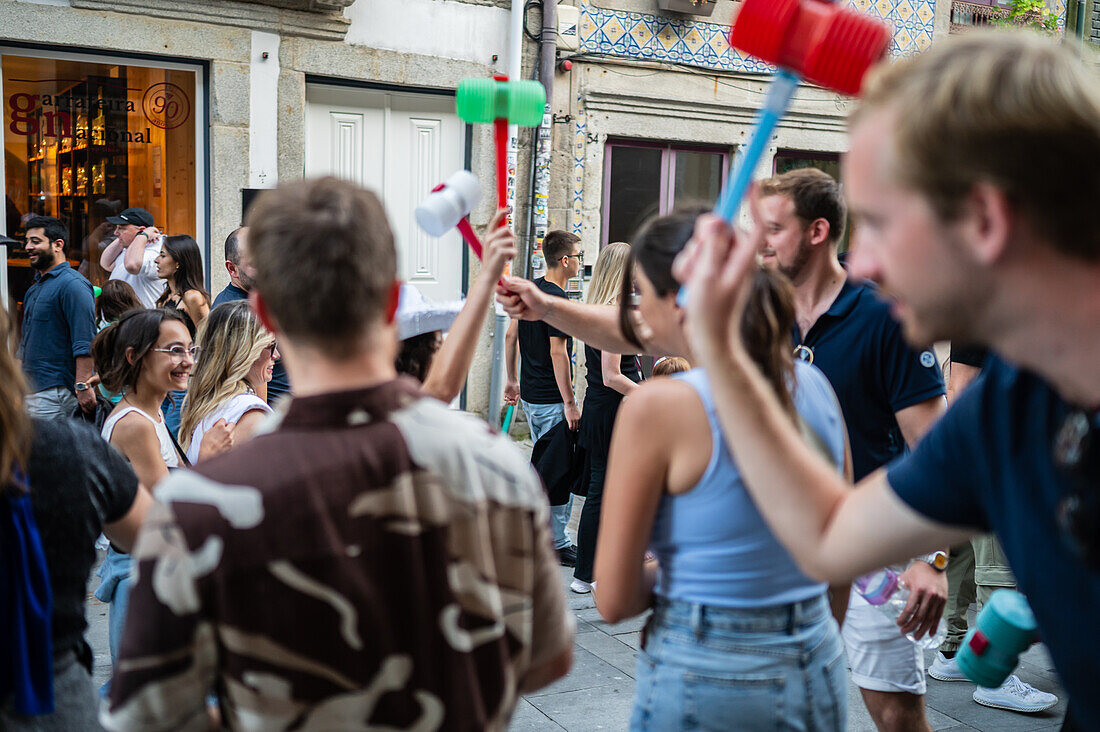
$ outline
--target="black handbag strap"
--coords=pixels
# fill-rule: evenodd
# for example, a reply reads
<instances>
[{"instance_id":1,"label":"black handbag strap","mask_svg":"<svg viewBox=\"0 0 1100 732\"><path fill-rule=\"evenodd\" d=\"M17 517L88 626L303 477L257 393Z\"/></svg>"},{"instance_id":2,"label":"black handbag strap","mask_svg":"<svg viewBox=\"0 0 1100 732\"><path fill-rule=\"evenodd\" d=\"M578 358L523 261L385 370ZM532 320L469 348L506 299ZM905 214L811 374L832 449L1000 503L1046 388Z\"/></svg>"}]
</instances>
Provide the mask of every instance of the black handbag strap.
<instances>
[{"instance_id":1,"label":"black handbag strap","mask_svg":"<svg viewBox=\"0 0 1100 732\"><path fill-rule=\"evenodd\" d=\"M169 430L167 430L174 446L185 467L191 467L191 463L186 454L178 442L175 435Z\"/></svg>"}]
</instances>

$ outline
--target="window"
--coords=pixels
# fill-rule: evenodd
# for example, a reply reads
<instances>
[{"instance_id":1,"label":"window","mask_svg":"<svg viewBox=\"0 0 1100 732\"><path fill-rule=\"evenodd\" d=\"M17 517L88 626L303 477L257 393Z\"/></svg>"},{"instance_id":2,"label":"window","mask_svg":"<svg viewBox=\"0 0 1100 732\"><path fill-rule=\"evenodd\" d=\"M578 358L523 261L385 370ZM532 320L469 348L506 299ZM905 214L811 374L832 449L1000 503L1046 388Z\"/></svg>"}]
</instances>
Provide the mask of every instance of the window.
<instances>
[{"instance_id":1,"label":"window","mask_svg":"<svg viewBox=\"0 0 1100 732\"><path fill-rule=\"evenodd\" d=\"M778 175L796 169L811 167L819 169L828 174L839 182L841 174L840 159L839 153L780 150L776 153L774 164L774 174ZM850 242L850 236L853 226L850 219L838 246L838 252L842 255L848 251Z\"/></svg>"},{"instance_id":2,"label":"window","mask_svg":"<svg viewBox=\"0 0 1100 732\"><path fill-rule=\"evenodd\" d=\"M666 214L678 205L694 202L713 204L717 199L728 169L728 148L623 141L607 143L604 165L605 172L601 246L618 241L630 241L641 224L651 216Z\"/></svg>"},{"instance_id":3,"label":"window","mask_svg":"<svg viewBox=\"0 0 1100 732\"><path fill-rule=\"evenodd\" d=\"M138 62L57 52L10 49L1 54L4 138L3 176L6 202L1 232L21 243L26 220L35 215L56 216L66 224L70 233L68 258L93 284L102 285L108 275L99 265L99 253L113 238L113 228L105 219L128 207L139 206L150 211L158 227L167 234L189 234L205 245L205 185L202 162L202 127L201 68L182 64ZM9 246L7 265L9 293L18 303L33 279L25 253L13 244Z\"/></svg>"}]
</instances>

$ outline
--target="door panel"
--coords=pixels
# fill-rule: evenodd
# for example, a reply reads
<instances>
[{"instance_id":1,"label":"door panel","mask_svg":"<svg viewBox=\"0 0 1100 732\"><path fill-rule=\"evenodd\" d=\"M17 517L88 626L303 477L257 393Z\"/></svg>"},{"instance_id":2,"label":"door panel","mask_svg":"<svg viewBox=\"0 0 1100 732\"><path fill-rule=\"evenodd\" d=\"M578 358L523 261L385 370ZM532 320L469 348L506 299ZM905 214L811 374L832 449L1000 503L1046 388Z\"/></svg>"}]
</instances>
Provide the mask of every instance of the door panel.
<instances>
[{"instance_id":1,"label":"door panel","mask_svg":"<svg viewBox=\"0 0 1100 732\"><path fill-rule=\"evenodd\" d=\"M464 125L457 119L451 97L310 85L307 89L306 144L305 168L307 176L333 175L357 182L381 195L397 242L399 277L417 286L429 299L440 301L460 298L463 290L461 279L463 243L456 231L438 239L427 235L416 225L412 211L433 187L463 167Z\"/></svg>"}]
</instances>

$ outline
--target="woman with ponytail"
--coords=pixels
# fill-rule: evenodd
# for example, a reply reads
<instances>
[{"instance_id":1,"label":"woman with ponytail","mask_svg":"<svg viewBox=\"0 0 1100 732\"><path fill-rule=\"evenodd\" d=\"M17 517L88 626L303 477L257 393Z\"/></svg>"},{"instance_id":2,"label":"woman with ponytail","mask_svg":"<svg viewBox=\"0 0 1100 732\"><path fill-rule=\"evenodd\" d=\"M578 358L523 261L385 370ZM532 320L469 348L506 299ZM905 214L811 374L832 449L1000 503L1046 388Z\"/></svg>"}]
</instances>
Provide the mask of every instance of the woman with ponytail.
<instances>
[{"instance_id":1,"label":"woman with ponytail","mask_svg":"<svg viewBox=\"0 0 1100 732\"><path fill-rule=\"evenodd\" d=\"M84 613L86 587L96 556L93 544L102 530L120 547L130 548L151 499L121 456L102 441L93 429L71 420L31 420L24 411L25 381L11 348L11 331L7 314L0 309L0 649L0 730L97 730L97 703L92 684L92 653L83 636L87 626Z\"/></svg>"},{"instance_id":2,"label":"woman with ponytail","mask_svg":"<svg viewBox=\"0 0 1100 732\"><path fill-rule=\"evenodd\" d=\"M93 358L103 386L107 391L123 395L103 424L101 436L126 458L143 484L153 489L167 475L170 469L186 465L186 459L172 437L161 412L161 405L170 391L181 391L186 389L197 352L183 317L177 309L128 310L114 323L100 332L92 343ZM98 573L102 581L95 594L100 601L110 603L109 641L113 661L117 656L132 579L130 556L120 547L112 545Z\"/></svg>"},{"instance_id":3,"label":"woman with ponytail","mask_svg":"<svg viewBox=\"0 0 1100 732\"><path fill-rule=\"evenodd\" d=\"M772 729L782 720L798 729L837 730L845 729L847 682L843 648L824 585L808 579L774 537L748 495L722 435L706 373L697 369L640 384L620 407L611 442L595 565L595 599L603 619L615 623L653 608L639 657L631 729ZM811 366L793 360L789 341L794 314L790 284L780 275L761 269L756 273L741 330L749 349L791 418L841 471L845 466L846 433L838 405L824 376ZM641 349L640 329L645 327L647 348L692 360L672 271L673 260L689 241L700 210L684 210L649 222L633 241L619 296L620 322L625 337ZM645 561L647 547L657 560Z\"/></svg>"}]
</instances>

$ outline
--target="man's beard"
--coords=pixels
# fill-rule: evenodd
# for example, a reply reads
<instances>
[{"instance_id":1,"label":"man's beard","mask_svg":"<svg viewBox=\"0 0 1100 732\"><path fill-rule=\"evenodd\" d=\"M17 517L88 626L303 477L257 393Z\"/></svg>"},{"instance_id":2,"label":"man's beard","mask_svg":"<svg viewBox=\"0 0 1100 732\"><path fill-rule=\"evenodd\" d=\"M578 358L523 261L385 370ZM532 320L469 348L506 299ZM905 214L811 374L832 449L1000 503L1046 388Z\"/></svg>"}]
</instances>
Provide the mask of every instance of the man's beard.
<instances>
[{"instance_id":1,"label":"man's beard","mask_svg":"<svg viewBox=\"0 0 1100 732\"><path fill-rule=\"evenodd\" d=\"M48 254L42 254L40 253L30 259L30 263L33 268L40 271L48 271L54 264L53 257Z\"/></svg>"},{"instance_id":2,"label":"man's beard","mask_svg":"<svg viewBox=\"0 0 1100 732\"><path fill-rule=\"evenodd\" d=\"M255 279L247 275L240 271L238 271L238 280L240 283L241 288L250 293L255 287Z\"/></svg>"},{"instance_id":3,"label":"man's beard","mask_svg":"<svg viewBox=\"0 0 1100 732\"><path fill-rule=\"evenodd\" d=\"M811 246L803 240L800 244L792 260L788 263L777 262L777 268L786 277L793 282L799 277L806 266L811 254Z\"/></svg>"}]
</instances>

